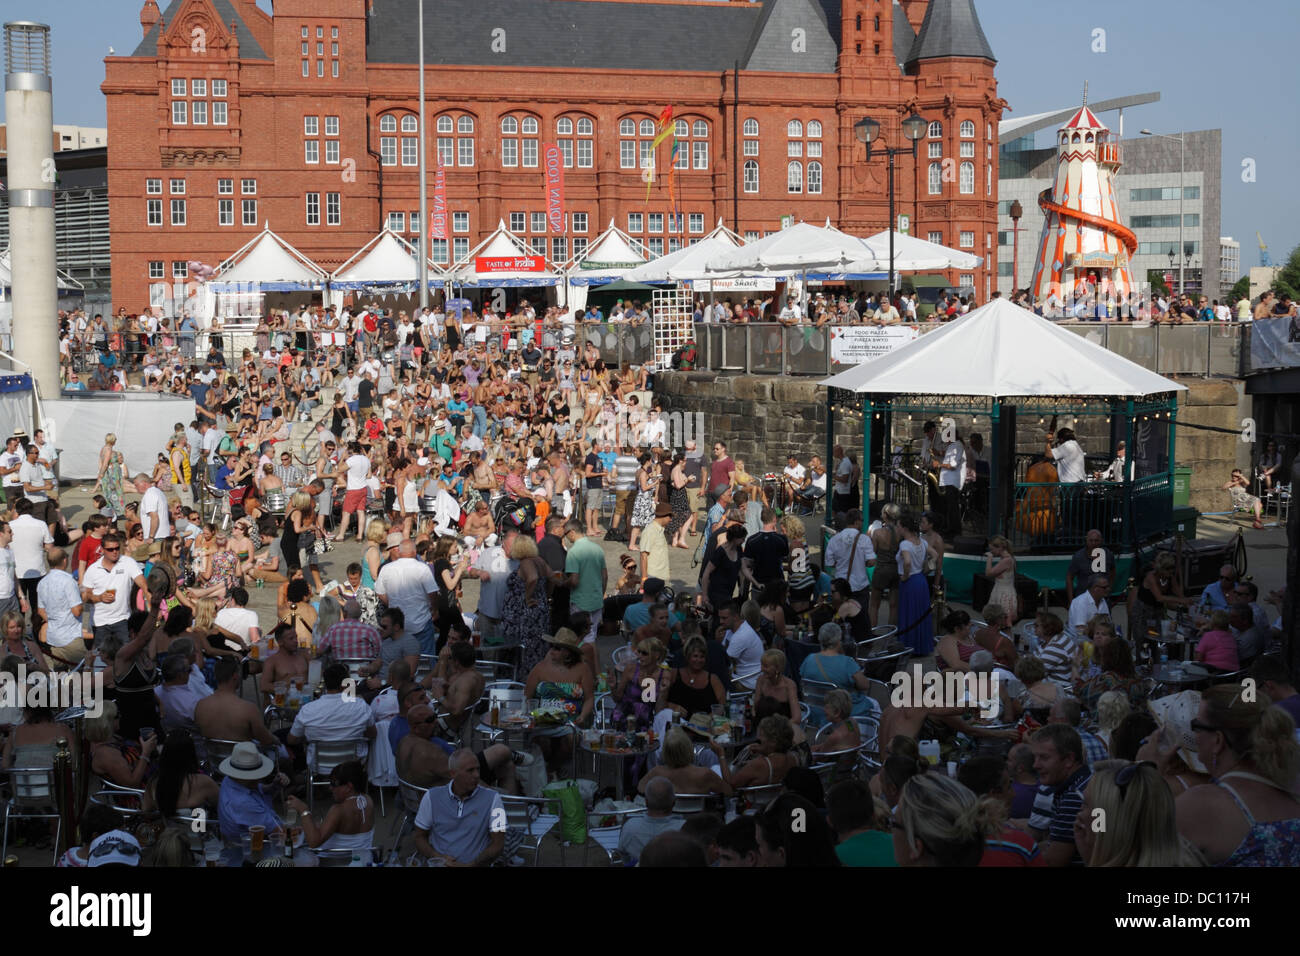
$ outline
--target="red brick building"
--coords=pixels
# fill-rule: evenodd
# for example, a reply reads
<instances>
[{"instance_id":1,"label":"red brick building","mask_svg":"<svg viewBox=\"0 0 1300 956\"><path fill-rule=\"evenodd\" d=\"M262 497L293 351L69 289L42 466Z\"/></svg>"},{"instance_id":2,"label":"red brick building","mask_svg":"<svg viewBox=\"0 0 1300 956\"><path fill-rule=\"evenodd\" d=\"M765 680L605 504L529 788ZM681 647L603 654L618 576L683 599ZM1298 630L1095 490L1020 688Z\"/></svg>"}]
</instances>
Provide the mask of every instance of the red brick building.
<instances>
[{"instance_id":1,"label":"red brick building","mask_svg":"<svg viewBox=\"0 0 1300 956\"><path fill-rule=\"evenodd\" d=\"M435 261L454 262L501 221L553 260L564 262L613 221L655 252L670 252L711 229L719 218L750 237L777 230L782 216L834 225L861 236L886 228L888 213L885 159L877 153L868 165L852 124L870 114L883 124L878 144L902 145L899 121L915 110L931 123L916 155L897 159L896 211L911 216L911 233L985 256L980 271L950 277L987 299L996 270L997 124L1006 103L997 97L993 55L970 0L767 0L753 3L698 0L435 0L426 4L426 86L430 203L436 156L446 169L449 240L431 246ZM114 304L142 305L154 284L182 281L187 259L217 265L267 225L330 272L388 223L413 240L419 229L417 0L276 0L272 17L250 0L173 0L164 12L147 0L140 13L143 39L132 55L106 57ZM558 142L565 157L568 223L564 236L547 232L541 152L547 142ZM657 149L658 179L647 202L641 168L660 112L670 103L677 118L676 203L671 209L664 175L671 160L666 142Z\"/></svg>"}]
</instances>

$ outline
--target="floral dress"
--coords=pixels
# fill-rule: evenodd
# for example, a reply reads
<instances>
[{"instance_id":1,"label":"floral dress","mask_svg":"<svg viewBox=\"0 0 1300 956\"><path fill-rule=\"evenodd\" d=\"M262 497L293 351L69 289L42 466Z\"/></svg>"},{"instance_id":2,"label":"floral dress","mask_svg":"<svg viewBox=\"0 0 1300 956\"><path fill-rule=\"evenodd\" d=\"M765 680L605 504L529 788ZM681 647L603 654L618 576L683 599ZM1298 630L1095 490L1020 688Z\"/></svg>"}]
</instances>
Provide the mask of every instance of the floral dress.
<instances>
[{"instance_id":1,"label":"floral dress","mask_svg":"<svg viewBox=\"0 0 1300 956\"><path fill-rule=\"evenodd\" d=\"M223 550L213 554L211 558L212 575L210 580L212 584L220 584L228 590L236 586L239 580L239 559L233 551Z\"/></svg>"},{"instance_id":2,"label":"floral dress","mask_svg":"<svg viewBox=\"0 0 1300 956\"><path fill-rule=\"evenodd\" d=\"M528 607L525 596L526 585L519 571L515 570L509 575L502 617L504 637L507 643L519 642L521 647L520 663L517 679L524 679L548 653L550 646L543 638L550 632L551 613L544 580L537 583L535 593L537 600L536 606Z\"/></svg>"},{"instance_id":3,"label":"floral dress","mask_svg":"<svg viewBox=\"0 0 1300 956\"><path fill-rule=\"evenodd\" d=\"M654 519L656 505L657 485L652 485L648 489L638 491L634 503L631 523L634 528L642 528L648 526Z\"/></svg>"},{"instance_id":4,"label":"floral dress","mask_svg":"<svg viewBox=\"0 0 1300 956\"><path fill-rule=\"evenodd\" d=\"M123 494L123 467L124 459L120 452L113 450L110 454L107 466L100 482L101 489L110 509L116 518L125 515L125 504Z\"/></svg>"}]
</instances>

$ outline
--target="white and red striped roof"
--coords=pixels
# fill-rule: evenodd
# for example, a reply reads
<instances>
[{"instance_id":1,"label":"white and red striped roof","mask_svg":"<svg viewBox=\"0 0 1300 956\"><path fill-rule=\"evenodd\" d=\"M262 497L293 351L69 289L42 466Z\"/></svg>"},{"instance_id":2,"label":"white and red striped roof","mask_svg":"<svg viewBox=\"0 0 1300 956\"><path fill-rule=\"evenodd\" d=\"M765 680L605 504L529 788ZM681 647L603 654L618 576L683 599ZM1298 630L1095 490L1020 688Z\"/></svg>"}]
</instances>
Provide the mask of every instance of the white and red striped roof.
<instances>
[{"instance_id":1,"label":"white and red striped roof","mask_svg":"<svg viewBox=\"0 0 1300 956\"><path fill-rule=\"evenodd\" d=\"M1108 129L1095 115L1085 104L1074 115L1061 129L1085 129L1104 130Z\"/></svg>"}]
</instances>

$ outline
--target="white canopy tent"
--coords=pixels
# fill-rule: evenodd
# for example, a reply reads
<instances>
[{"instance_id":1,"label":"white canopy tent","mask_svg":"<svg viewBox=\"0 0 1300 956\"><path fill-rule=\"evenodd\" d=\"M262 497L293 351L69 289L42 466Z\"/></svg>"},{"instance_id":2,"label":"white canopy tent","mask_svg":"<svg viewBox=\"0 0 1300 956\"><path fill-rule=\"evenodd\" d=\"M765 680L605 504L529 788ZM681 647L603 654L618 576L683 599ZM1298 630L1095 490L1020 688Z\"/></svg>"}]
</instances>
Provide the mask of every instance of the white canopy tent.
<instances>
[{"instance_id":1,"label":"white canopy tent","mask_svg":"<svg viewBox=\"0 0 1300 956\"><path fill-rule=\"evenodd\" d=\"M560 280L558 272L546 257L530 249L523 240L509 231L501 220L495 230L445 273L446 286L495 287L555 286ZM505 260L525 259L533 260L541 259L543 268L537 271L507 266ZM478 271L479 260L501 259L502 269L482 272Z\"/></svg>"},{"instance_id":2,"label":"white canopy tent","mask_svg":"<svg viewBox=\"0 0 1300 956\"><path fill-rule=\"evenodd\" d=\"M229 296L224 313L238 315L258 315L262 313L261 298L266 292L323 291L329 276L306 256L272 231L268 223L262 232L222 263L216 275L205 287L211 296ZM215 298L208 303L215 307Z\"/></svg>"},{"instance_id":3,"label":"white canopy tent","mask_svg":"<svg viewBox=\"0 0 1300 956\"><path fill-rule=\"evenodd\" d=\"M935 394L996 397L1047 396L1134 397L1185 390L1185 386L1155 373L1029 311L999 298L889 353L824 380L822 385L863 394Z\"/></svg>"},{"instance_id":4,"label":"white canopy tent","mask_svg":"<svg viewBox=\"0 0 1300 956\"><path fill-rule=\"evenodd\" d=\"M418 250L409 242L386 228L337 269L330 278L331 302L336 308L341 308L344 293L350 291L373 296L418 294ZM430 260L427 264L429 287L438 288L444 284L444 271Z\"/></svg>"},{"instance_id":5,"label":"white canopy tent","mask_svg":"<svg viewBox=\"0 0 1300 956\"><path fill-rule=\"evenodd\" d=\"M874 254L864 241L830 226L829 218L823 227L801 222L713 258L705 264L709 273L716 274L758 273L802 278L793 294L797 294L806 309L807 279L811 273L842 272L849 263L868 263L874 260ZM884 273L862 273L859 278L882 278Z\"/></svg>"},{"instance_id":6,"label":"white canopy tent","mask_svg":"<svg viewBox=\"0 0 1300 956\"><path fill-rule=\"evenodd\" d=\"M726 227L720 218L715 229L692 244L626 272L624 278L630 281L655 283L689 281L721 277L720 273L708 271L706 267L711 259L731 252L744 245L741 237Z\"/></svg>"},{"instance_id":7,"label":"white canopy tent","mask_svg":"<svg viewBox=\"0 0 1300 956\"><path fill-rule=\"evenodd\" d=\"M646 265L648 256L642 244L617 228L612 219L606 230L597 237L580 256L576 256L565 265L568 311L585 307L589 287L602 285L627 277L628 272Z\"/></svg>"},{"instance_id":8,"label":"white canopy tent","mask_svg":"<svg viewBox=\"0 0 1300 956\"><path fill-rule=\"evenodd\" d=\"M979 256L900 233L894 232L894 273L949 269L971 270L979 266L983 260ZM881 269L889 270L889 231L882 231L863 240L873 254L871 258L852 261L841 270L833 272L817 272L816 277L834 280L865 278Z\"/></svg>"}]
</instances>

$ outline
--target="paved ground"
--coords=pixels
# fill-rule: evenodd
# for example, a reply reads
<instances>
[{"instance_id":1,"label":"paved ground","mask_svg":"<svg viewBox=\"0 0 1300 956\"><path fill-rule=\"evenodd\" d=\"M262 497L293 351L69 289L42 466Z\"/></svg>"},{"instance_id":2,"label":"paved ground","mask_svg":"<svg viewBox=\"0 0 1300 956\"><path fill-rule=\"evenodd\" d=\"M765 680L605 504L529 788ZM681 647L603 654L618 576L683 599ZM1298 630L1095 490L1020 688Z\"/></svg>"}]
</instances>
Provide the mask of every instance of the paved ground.
<instances>
[{"instance_id":1,"label":"paved ground","mask_svg":"<svg viewBox=\"0 0 1300 956\"><path fill-rule=\"evenodd\" d=\"M1286 537L1284 528L1272 527L1259 531L1251 530L1246 522L1226 517L1202 517L1197 525L1201 538L1226 541L1236 535L1238 528L1245 528L1249 574L1264 594L1285 584L1286 562ZM323 558L322 574L326 582L335 576L342 578L347 563L360 559L361 545L350 539ZM70 525L75 526L89 513L89 483L63 488L62 501ZM698 569L691 568L693 552L674 549L671 555L672 578L669 583L675 589L694 588ZM268 629L275 619L275 588L250 589L250 605L261 617L264 629ZM564 853L569 865L599 865L604 862L603 853L589 848L571 848ZM48 866L49 851L12 846L10 852L18 854L21 865ZM385 847L389 842L389 828L396 814L396 794L389 794L386 816L375 827ZM611 570L611 581L619 576L618 560L626 546L602 542ZM559 865L560 845L553 837L544 844L543 863ZM602 665L608 665L610 652L620 643L616 637L600 639ZM476 605L478 582L470 581L465 584L464 606L470 609ZM811 540L817 541L814 519L808 519ZM1271 617L1276 617L1277 608L1265 605ZM1126 616L1121 607L1116 615L1122 619ZM1063 614L1065 608L1055 608Z\"/></svg>"}]
</instances>

